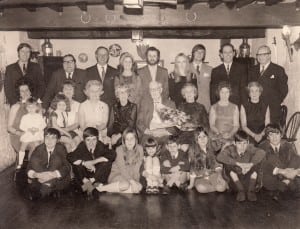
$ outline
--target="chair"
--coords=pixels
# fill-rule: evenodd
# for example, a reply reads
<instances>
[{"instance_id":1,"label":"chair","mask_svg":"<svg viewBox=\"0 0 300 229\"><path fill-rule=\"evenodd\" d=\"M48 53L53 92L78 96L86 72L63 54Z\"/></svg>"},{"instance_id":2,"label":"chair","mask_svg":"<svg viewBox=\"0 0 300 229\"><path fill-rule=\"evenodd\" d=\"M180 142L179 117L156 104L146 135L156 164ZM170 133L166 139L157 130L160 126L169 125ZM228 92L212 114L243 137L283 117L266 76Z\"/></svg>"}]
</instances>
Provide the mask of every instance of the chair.
<instances>
[{"instance_id":1,"label":"chair","mask_svg":"<svg viewBox=\"0 0 300 229\"><path fill-rule=\"evenodd\" d=\"M286 121L287 117L288 109L286 105L281 105L280 112L281 112L280 123L279 123L282 129L284 130L286 126Z\"/></svg>"},{"instance_id":2,"label":"chair","mask_svg":"<svg viewBox=\"0 0 300 229\"><path fill-rule=\"evenodd\" d=\"M286 127L284 131L284 139L285 139L289 142L294 143L297 139L297 135L300 125L300 112L295 112L291 117L288 122Z\"/></svg>"}]
</instances>

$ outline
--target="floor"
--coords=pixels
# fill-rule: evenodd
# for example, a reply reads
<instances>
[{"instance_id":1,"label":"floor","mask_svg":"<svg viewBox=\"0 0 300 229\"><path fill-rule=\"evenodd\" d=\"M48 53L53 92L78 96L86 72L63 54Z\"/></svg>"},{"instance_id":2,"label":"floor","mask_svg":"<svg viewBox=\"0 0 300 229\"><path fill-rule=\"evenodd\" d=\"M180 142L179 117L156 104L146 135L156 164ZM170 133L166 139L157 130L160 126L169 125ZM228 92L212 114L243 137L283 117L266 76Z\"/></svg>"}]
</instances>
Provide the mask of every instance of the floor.
<instances>
[{"instance_id":1,"label":"floor","mask_svg":"<svg viewBox=\"0 0 300 229\"><path fill-rule=\"evenodd\" d=\"M258 195L259 200L255 203L237 203L233 195L229 193L220 194L214 193L205 195L190 191L184 194L176 193L172 193L166 196L159 195L153 196L146 195L114 194L102 194L99 199L87 200L81 196L72 196L68 195L57 199L51 199L34 202L29 201L23 198L18 192L13 181L13 168L9 168L0 174L0 207L0 229L21 229L25 228L36 229L52 229L69 228L73 229L116 228L157 228L161 229L168 228L228 228L232 229L261 228L267 229L272 228L295 229L300 228L300 200L293 200L290 196L286 196L277 202L271 199L267 193L263 192Z\"/></svg>"}]
</instances>

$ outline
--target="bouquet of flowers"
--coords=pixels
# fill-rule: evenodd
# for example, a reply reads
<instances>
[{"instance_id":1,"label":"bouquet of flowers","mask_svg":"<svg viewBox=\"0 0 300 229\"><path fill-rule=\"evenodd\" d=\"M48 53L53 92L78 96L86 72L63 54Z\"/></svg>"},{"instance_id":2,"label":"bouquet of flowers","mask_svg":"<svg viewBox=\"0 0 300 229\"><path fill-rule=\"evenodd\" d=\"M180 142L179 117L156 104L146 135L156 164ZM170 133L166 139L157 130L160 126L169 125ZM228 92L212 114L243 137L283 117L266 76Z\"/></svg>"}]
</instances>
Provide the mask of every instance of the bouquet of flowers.
<instances>
[{"instance_id":1,"label":"bouquet of flowers","mask_svg":"<svg viewBox=\"0 0 300 229\"><path fill-rule=\"evenodd\" d=\"M156 107L156 110L160 118L164 124L168 127L176 126L180 128L182 126L190 121L190 116L187 115L183 112L176 109L170 108L166 106L162 105L158 107Z\"/></svg>"}]
</instances>

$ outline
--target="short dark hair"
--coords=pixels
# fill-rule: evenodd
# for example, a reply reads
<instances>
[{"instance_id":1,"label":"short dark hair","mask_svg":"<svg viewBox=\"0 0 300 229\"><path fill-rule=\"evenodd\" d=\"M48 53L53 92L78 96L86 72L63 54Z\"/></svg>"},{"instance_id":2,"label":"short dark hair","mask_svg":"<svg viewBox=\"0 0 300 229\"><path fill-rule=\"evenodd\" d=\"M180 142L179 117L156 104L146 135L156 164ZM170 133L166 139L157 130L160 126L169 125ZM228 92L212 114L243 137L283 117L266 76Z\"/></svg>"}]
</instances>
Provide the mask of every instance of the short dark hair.
<instances>
[{"instance_id":1,"label":"short dark hair","mask_svg":"<svg viewBox=\"0 0 300 229\"><path fill-rule=\"evenodd\" d=\"M205 52L203 59L204 61L206 54L206 49L204 45L202 44L196 44L192 49L192 53L190 62L193 62L194 58L195 51L196 52L199 50L204 50Z\"/></svg>"},{"instance_id":2,"label":"short dark hair","mask_svg":"<svg viewBox=\"0 0 300 229\"><path fill-rule=\"evenodd\" d=\"M145 148L150 147L157 147L158 145L157 141L153 138L151 137L147 138L147 139L144 144L144 146Z\"/></svg>"},{"instance_id":3,"label":"short dark hair","mask_svg":"<svg viewBox=\"0 0 300 229\"><path fill-rule=\"evenodd\" d=\"M196 143L198 139L198 136L201 134L199 133L203 133L208 137L209 136L208 133L207 129L203 128L205 127L199 126L201 127L197 127L194 132L194 138Z\"/></svg>"},{"instance_id":4,"label":"short dark hair","mask_svg":"<svg viewBox=\"0 0 300 229\"><path fill-rule=\"evenodd\" d=\"M174 135L170 135L168 138L166 143L167 145L170 144L176 143L177 145L178 141L178 138L179 140L178 136Z\"/></svg>"},{"instance_id":5,"label":"short dark hair","mask_svg":"<svg viewBox=\"0 0 300 229\"><path fill-rule=\"evenodd\" d=\"M234 141L236 142L249 141L249 136L246 132L242 130L238 130L234 136Z\"/></svg>"},{"instance_id":6,"label":"short dark hair","mask_svg":"<svg viewBox=\"0 0 300 229\"><path fill-rule=\"evenodd\" d=\"M232 92L232 88L229 82L225 81L221 81L218 85L217 87L216 94L219 99L220 97L220 93L221 89L226 88L229 90L231 96Z\"/></svg>"},{"instance_id":7,"label":"short dark hair","mask_svg":"<svg viewBox=\"0 0 300 229\"><path fill-rule=\"evenodd\" d=\"M32 48L28 43L20 43L17 48L17 52L19 52L22 48L26 47L26 48L30 49L31 52Z\"/></svg>"},{"instance_id":8,"label":"short dark hair","mask_svg":"<svg viewBox=\"0 0 300 229\"><path fill-rule=\"evenodd\" d=\"M267 136L271 133L277 133L282 134L283 131L282 130L281 126L279 124L275 123L271 123L267 125L265 129L265 135Z\"/></svg>"},{"instance_id":9,"label":"short dark hair","mask_svg":"<svg viewBox=\"0 0 300 229\"><path fill-rule=\"evenodd\" d=\"M153 46L149 47L146 51L146 56L148 56L148 54L150 51L154 51L157 52L158 58L159 61L160 59L160 50Z\"/></svg>"},{"instance_id":10,"label":"short dark hair","mask_svg":"<svg viewBox=\"0 0 300 229\"><path fill-rule=\"evenodd\" d=\"M27 99L26 104L26 105L37 104L38 102L38 100L36 98L32 97L31 97Z\"/></svg>"},{"instance_id":11,"label":"short dark hair","mask_svg":"<svg viewBox=\"0 0 300 229\"><path fill-rule=\"evenodd\" d=\"M57 136L55 137L59 140L61 138L61 134L60 133L57 129L53 128L46 128L44 131L44 137L49 136L47 135L52 135Z\"/></svg>"},{"instance_id":12,"label":"short dark hair","mask_svg":"<svg viewBox=\"0 0 300 229\"><path fill-rule=\"evenodd\" d=\"M84 140L89 137L97 137L98 140L99 133L98 129L97 129L93 127L88 127L84 129L83 134L83 138Z\"/></svg>"},{"instance_id":13,"label":"short dark hair","mask_svg":"<svg viewBox=\"0 0 300 229\"><path fill-rule=\"evenodd\" d=\"M68 85L72 86L74 89L76 85L74 81L69 79L68 79L63 82L63 86Z\"/></svg>"},{"instance_id":14,"label":"short dark hair","mask_svg":"<svg viewBox=\"0 0 300 229\"><path fill-rule=\"evenodd\" d=\"M70 54L67 54L63 56L62 60L64 63L64 59L67 57L71 57L73 59L74 63L76 63L76 59L75 59L74 55Z\"/></svg>"},{"instance_id":15,"label":"short dark hair","mask_svg":"<svg viewBox=\"0 0 300 229\"><path fill-rule=\"evenodd\" d=\"M23 86L27 86L31 93L32 95L34 91L34 89L33 85L32 80L27 77L22 77L16 81L15 86L16 93L18 98L20 99L20 87Z\"/></svg>"},{"instance_id":16,"label":"short dark hair","mask_svg":"<svg viewBox=\"0 0 300 229\"><path fill-rule=\"evenodd\" d=\"M235 52L235 50L234 46L230 43L224 43L226 44L222 44L219 51L220 53L224 53L223 52L224 47L228 47L227 46L232 48L233 52Z\"/></svg>"},{"instance_id":17,"label":"short dark hair","mask_svg":"<svg viewBox=\"0 0 300 229\"><path fill-rule=\"evenodd\" d=\"M99 46L95 51L96 56L98 52L101 48L102 49L106 50L109 55L109 51L106 47L102 46Z\"/></svg>"}]
</instances>

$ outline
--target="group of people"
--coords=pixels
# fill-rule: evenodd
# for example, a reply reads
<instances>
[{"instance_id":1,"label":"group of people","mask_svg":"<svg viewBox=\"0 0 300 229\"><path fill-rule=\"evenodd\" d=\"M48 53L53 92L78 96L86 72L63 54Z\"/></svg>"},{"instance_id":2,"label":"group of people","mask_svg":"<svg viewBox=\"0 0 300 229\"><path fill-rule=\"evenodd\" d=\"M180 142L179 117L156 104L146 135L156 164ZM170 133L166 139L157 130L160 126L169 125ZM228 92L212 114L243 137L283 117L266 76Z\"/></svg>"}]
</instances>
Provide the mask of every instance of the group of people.
<instances>
[{"instance_id":1,"label":"group of people","mask_svg":"<svg viewBox=\"0 0 300 229\"><path fill-rule=\"evenodd\" d=\"M223 63L213 69L205 63L206 47L200 44L194 45L190 58L182 52L175 57L174 71L169 74L168 70L159 65L160 51L154 47L149 47L146 52L147 64L139 70L132 55L127 52L121 54L117 70L109 65L109 50L101 45L95 52L97 64L84 70L76 68L76 59L71 53L63 56L63 67L53 73L49 83L45 86L42 72L37 64L30 62L31 47L24 42L17 47L19 60L15 63L7 66L4 87L7 100L11 106L8 125L12 145L18 154L16 166L16 172L24 168L25 151L28 151L28 164L26 168L30 198L34 199L65 190L73 179L77 190L90 196L102 192L137 193L144 191L151 194L168 193L174 189L185 191L194 187L199 193L223 192L229 189L237 191L237 201L257 201L256 192L263 187L271 191L274 198L278 198L279 193L287 190L300 191L300 158L297 154L295 147L283 139L283 133L280 124L281 117L280 106L288 92L287 75L282 67L271 62L271 52L269 47L265 45L260 47L257 52L258 64L248 69L234 60L235 54L234 47L228 43L221 46L220 55Z\"/></svg>"}]
</instances>

